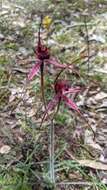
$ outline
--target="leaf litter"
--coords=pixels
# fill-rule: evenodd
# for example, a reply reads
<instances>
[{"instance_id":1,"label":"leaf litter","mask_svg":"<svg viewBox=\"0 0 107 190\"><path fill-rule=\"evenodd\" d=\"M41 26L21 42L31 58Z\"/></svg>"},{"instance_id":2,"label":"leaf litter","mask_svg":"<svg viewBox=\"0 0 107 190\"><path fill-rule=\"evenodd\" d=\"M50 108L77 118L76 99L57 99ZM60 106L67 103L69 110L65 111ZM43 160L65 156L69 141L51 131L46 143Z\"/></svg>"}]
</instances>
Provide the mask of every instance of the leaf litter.
<instances>
[{"instance_id":1,"label":"leaf litter","mask_svg":"<svg viewBox=\"0 0 107 190\"><path fill-rule=\"evenodd\" d=\"M103 77L99 78L99 73L103 73L106 74L106 49L104 49L106 38L105 33L107 27L106 24L106 14L103 13L92 16L94 25L90 22L89 30L90 52L91 60L90 58L91 70L91 76L87 79L86 65L83 64L87 59L87 48L85 39L86 39L84 26L84 22L80 23L78 22L79 16L75 16L75 11L71 9L71 13L70 17L75 21L73 26L72 22L69 26L64 19L64 17L61 17L62 21L66 24L66 28L58 24L59 29L56 29L55 34L53 31L51 37L48 42L52 49L56 54L59 60L66 60L71 64L72 60L76 56L80 58L79 64L77 61L77 65L81 67L80 75L82 76L80 80L76 79L74 81L69 73L67 74L72 82L73 83L79 86L82 82L89 86L89 90L86 89L79 97L76 101L77 106L81 108L85 117L86 117L92 128L94 129L96 136L95 140L93 140L93 134L86 127L86 123L76 115L76 121L74 121L75 116L73 111L71 114L70 110L65 111L64 115L60 117L61 111L59 110L58 118L59 124L56 123L56 129L55 133L56 137L55 147L55 151L59 150L63 143L66 143L69 151L74 153L78 163L85 168L92 168L95 170L107 170L106 165L106 155L107 135L106 131L107 119L106 107L107 89L101 82ZM31 23L30 16L32 15L27 15L24 7L22 6L17 7L16 3L10 4L7 5L4 3L2 14L1 16L6 20L10 19L9 23L11 23L10 27L5 28L5 32L0 32L0 38L3 48L5 45L4 40L8 37L9 43L11 43L11 36L17 39L17 42L20 48L12 50L15 46L8 44L7 50L3 49L3 54L4 56L8 55L13 62L7 64L12 67L11 72L12 77L8 86L9 94L4 98L9 100L8 101L4 101L3 94L0 98L3 105L0 115L1 124L0 129L0 138L4 139L0 150L1 154L13 155L13 161L17 154L22 154L21 149L15 150L15 146L20 144L23 146L25 140L25 136L29 137L31 142L35 140L33 133L40 137L40 142L37 141L39 145L41 144L45 146L45 148L41 148L41 154L36 153L35 157L40 161L44 161L44 156L43 150L47 151L46 156L48 152L47 140L48 136L46 127L39 129L38 122L40 125L40 117L45 111L40 109L41 101L39 97L40 91L38 90L38 86L37 82L39 75L32 81L26 85L24 81L35 60L34 55L30 54L30 48L34 47L34 39L31 38L31 47L29 48L29 44L25 46L25 42L23 36L21 38L21 29L24 28L27 21L32 28L32 25L38 25L38 20ZM78 137L79 143L84 145L90 151L94 151L96 155L94 159L90 161L88 153L84 153L84 149L81 150L80 146L72 143L73 139ZM78 125L83 129L82 133L73 136L75 130ZM11 13L9 18L6 16L10 10L15 9L16 11L15 5L17 9L15 18ZM98 172L101 177L102 182L107 183L106 171L102 176L99 171ZM64 30L72 39L71 42L67 44L68 39L62 35ZM0 88L4 88L8 85L1 79L1 84ZM58 158L59 162L67 156L62 153ZM29 42L30 40L29 33L29 28L27 28L26 35ZM55 59L51 61L57 66L59 66L59 62ZM7 164L12 161L10 155L10 159L6 160ZM65 71L62 77L67 78ZM64 47L65 51L63 55L61 52ZM48 120L46 120L44 125L48 125ZM70 47L73 51L67 51ZM62 171L61 176L66 175ZM34 83L35 89L31 88ZM80 14L81 7L77 14ZM51 69L49 63L48 65L49 70ZM95 23L99 23L97 28ZM23 89L23 84L25 87L25 92ZM93 75L97 74L96 79ZM21 9L23 13L17 10ZM63 109L63 105L61 105L61 110ZM69 32L66 30L68 26ZM78 174L78 178L82 179ZM52 98L48 97L49 101ZM96 85L93 83L97 81ZM94 173L92 169L92 176ZM16 19L17 15L20 16ZM98 160L96 162L96 156ZM92 87L90 84L91 81ZM5 67L4 72L5 74Z\"/></svg>"}]
</instances>

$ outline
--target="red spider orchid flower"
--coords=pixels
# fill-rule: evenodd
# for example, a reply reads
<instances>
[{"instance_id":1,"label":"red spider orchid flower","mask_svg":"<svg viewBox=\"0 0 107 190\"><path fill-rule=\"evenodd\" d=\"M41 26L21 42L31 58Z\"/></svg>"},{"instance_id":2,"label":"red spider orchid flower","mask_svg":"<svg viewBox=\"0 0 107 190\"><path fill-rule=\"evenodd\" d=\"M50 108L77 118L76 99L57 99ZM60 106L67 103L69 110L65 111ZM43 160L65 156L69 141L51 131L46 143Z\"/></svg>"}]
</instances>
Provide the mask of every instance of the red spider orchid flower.
<instances>
[{"instance_id":1,"label":"red spider orchid flower","mask_svg":"<svg viewBox=\"0 0 107 190\"><path fill-rule=\"evenodd\" d=\"M49 49L45 46L39 42L36 50L36 62L35 64L32 68L28 74L28 79L31 80L35 77L40 70L43 70L44 64L45 63L47 65L52 65L58 68L66 69L66 68L70 69L74 69L74 66L73 65L61 64L55 57L51 56L50 55Z\"/></svg>"},{"instance_id":2,"label":"red spider orchid flower","mask_svg":"<svg viewBox=\"0 0 107 190\"><path fill-rule=\"evenodd\" d=\"M79 109L77 105L69 98L68 99L67 94L71 94L80 92L81 91L80 87L71 88L68 82L69 81L63 80L58 80L55 84L54 88L55 90L55 94L53 98L49 103L46 108L44 115L42 119L41 126L43 122L43 121L46 117L49 111L53 111L51 110L55 108L55 106L59 105L58 106L57 112L58 111L60 102L63 101L67 106L73 110L77 111L80 115L81 114Z\"/></svg>"},{"instance_id":3,"label":"red spider orchid flower","mask_svg":"<svg viewBox=\"0 0 107 190\"><path fill-rule=\"evenodd\" d=\"M78 87L70 87L69 83L67 82L69 81L63 80L57 80L54 86L55 92L55 94L53 98L48 104L46 108L45 112L42 119L41 126L48 113L50 111L52 111L57 105L57 110L56 114L58 112L60 103L61 102L63 101L67 106L73 110L74 110L79 113L79 114L82 118L87 124L90 129L92 130L94 137L95 139L95 133L91 126L89 124L84 116L80 111L78 107L71 99L66 96L69 94L73 94L78 93L83 89L77 86Z\"/></svg>"},{"instance_id":4,"label":"red spider orchid flower","mask_svg":"<svg viewBox=\"0 0 107 190\"><path fill-rule=\"evenodd\" d=\"M81 92L80 91L80 87L74 87L76 88L70 87L70 86L68 82L69 81L63 80L58 80L55 84L54 89L55 87L55 92L58 97L59 100L60 98L60 101L64 101L65 104L72 109L78 112L79 113L80 113L79 109L75 103L65 95L70 94Z\"/></svg>"},{"instance_id":5,"label":"red spider orchid flower","mask_svg":"<svg viewBox=\"0 0 107 190\"><path fill-rule=\"evenodd\" d=\"M31 80L32 80L35 75L38 75L36 74L40 71L38 70L43 70L44 62L45 60L49 59L50 55L49 50L46 46L42 44L41 39L40 33L40 29L39 27L38 37L38 41L36 49L35 53L36 51L36 62L32 69L31 70L28 75L28 79ZM41 28L41 23L40 26Z\"/></svg>"},{"instance_id":6,"label":"red spider orchid flower","mask_svg":"<svg viewBox=\"0 0 107 190\"><path fill-rule=\"evenodd\" d=\"M43 74L44 64L44 63L49 65L50 64L54 65L56 67L64 69L69 68L67 69L72 69L75 67L72 65L60 64L58 60L55 58L51 56L50 57L50 52L48 47L45 46L42 42L40 30L41 30L42 21L42 17L41 16L41 20L39 28L38 37L38 41L37 46L35 51L36 55L36 59L35 64L30 71L28 75L28 79L31 80L35 77L33 76L36 76L40 69L41 71L41 75Z\"/></svg>"},{"instance_id":7,"label":"red spider orchid flower","mask_svg":"<svg viewBox=\"0 0 107 190\"><path fill-rule=\"evenodd\" d=\"M36 63L31 70L28 75L28 79L31 80L32 80L34 76L38 73L39 69L41 72L41 90L43 102L45 107L46 107L45 104L44 88L44 71L43 73L44 69L44 61L48 59L49 59L50 55L49 53L49 49L44 45L41 43L40 28L41 28L42 20L41 21L40 26L38 34L38 42L36 50L36 56L37 58Z\"/></svg>"}]
</instances>

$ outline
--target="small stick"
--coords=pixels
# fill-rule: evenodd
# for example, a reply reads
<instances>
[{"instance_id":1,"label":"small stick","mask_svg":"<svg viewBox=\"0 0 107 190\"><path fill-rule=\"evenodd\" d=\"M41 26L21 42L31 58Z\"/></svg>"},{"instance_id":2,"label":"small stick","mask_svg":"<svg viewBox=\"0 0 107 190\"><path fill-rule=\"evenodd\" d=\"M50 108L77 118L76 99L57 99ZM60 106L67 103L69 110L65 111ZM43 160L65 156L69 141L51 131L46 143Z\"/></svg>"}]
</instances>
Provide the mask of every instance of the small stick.
<instances>
[{"instance_id":1,"label":"small stick","mask_svg":"<svg viewBox=\"0 0 107 190\"><path fill-rule=\"evenodd\" d=\"M95 132L94 131L84 116L82 112L78 112L81 117L85 122L91 130L93 132L94 138L95 140Z\"/></svg>"},{"instance_id":2,"label":"small stick","mask_svg":"<svg viewBox=\"0 0 107 190\"><path fill-rule=\"evenodd\" d=\"M94 185L90 182L79 181L75 182L60 182L55 184L57 185L60 186L58 185L63 186L71 186L69 185L74 186L90 186Z\"/></svg>"},{"instance_id":3,"label":"small stick","mask_svg":"<svg viewBox=\"0 0 107 190\"><path fill-rule=\"evenodd\" d=\"M87 24L86 16L84 16L84 20L86 33L86 39L87 47L87 51L88 61L87 59L88 65L88 73L90 69L90 48L89 44L90 46L89 41L89 36Z\"/></svg>"}]
</instances>

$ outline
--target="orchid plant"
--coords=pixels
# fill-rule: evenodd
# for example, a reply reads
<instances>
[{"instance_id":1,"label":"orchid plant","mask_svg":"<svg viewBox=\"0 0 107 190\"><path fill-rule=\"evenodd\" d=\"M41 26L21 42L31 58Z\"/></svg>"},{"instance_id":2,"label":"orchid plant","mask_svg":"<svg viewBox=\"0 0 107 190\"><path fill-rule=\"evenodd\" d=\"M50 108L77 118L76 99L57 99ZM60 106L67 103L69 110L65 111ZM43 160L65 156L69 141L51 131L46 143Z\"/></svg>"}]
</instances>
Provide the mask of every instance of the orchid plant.
<instances>
[{"instance_id":1,"label":"orchid plant","mask_svg":"<svg viewBox=\"0 0 107 190\"><path fill-rule=\"evenodd\" d=\"M74 101L67 96L71 94L75 94L79 93L82 89L79 86L75 87L71 87L68 81L64 80L60 80L59 77L64 70L66 69L70 70L70 69L76 73L79 77L79 73L75 70L75 68L73 64L68 65L66 64L61 64L55 57L51 56L51 54L49 48L45 45L44 44L41 38L41 28L42 24L45 24L46 26L46 23L43 23L42 19L41 17L41 22L39 28L38 36L38 40L35 52L36 53L36 57L35 64L30 71L28 75L28 79L31 80L37 75L40 70L41 76L41 89L42 97L45 108L44 114L42 118L42 120L40 126L42 126L43 122L47 117L49 112L52 111L57 105L57 110L54 115L52 119L52 125L50 128L50 169L51 177L53 180L54 182L54 128L53 119L56 113L58 113L59 107L60 107L60 103L63 102L71 109L75 111L87 122L80 110ZM44 65L52 65L58 68L62 69L58 74L55 80L54 85L54 95L51 101L46 105L45 101L44 90ZM50 24L51 22L52 21L48 19L48 17L47 16L46 18ZM94 135L94 132L90 125L87 123L90 128L92 129ZM74 61L74 62L78 61L78 59Z\"/></svg>"},{"instance_id":2,"label":"orchid plant","mask_svg":"<svg viewBox=\"0 0 107 190\"><path fill-rule=\"evenodd\" d=\"M38 41L36 49L36 57L35 64L30 71L28 75L28 79L31 80L35 77L33 76L36 76L39 71L41 72L41 86L42 98L45 106L44 90L44 64L49 64L47 65L51 64L58 68L67 69L65 68L72 69L75 67L72 65L60 64L58 60L50 55L50 52L48 47L44 45L41 38L41 33L40 33L42 22L42 18L41 21L38 34ZM46 109L46 106L45 107Z\"/></svg>"}]
</instances>

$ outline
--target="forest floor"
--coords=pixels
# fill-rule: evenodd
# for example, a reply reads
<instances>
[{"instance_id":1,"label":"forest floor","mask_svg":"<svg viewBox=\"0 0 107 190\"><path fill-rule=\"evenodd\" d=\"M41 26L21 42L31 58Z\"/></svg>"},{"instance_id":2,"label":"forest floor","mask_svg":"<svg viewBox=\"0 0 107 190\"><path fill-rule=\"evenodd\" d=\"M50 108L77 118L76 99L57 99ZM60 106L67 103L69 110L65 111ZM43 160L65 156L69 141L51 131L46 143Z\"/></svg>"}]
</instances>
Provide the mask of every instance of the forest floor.
<instances>
[{"instance_id":1,"label":"forest floor","mask_svg":"<svg viewBox=\"0 0 107 190\"><path fill-rule=\"evenodd\" d=\"M87 1L83 0L75 1L64 0L60 1L45 1L41 0L23 1L18 0L14 1L3 0L0 10L0 100L0 190L47 190L51 189L60 190L91 190L107 190L107 51L107 6L106 0L92 1ZM50 120L51 111L41 127L40 126L44 111L43 104L41 100L40 73L28 82L28 74L35 62L35 48L37 45L38 33L41 13L44 17L48 15L52 20L49 30L42 28L41 33L42 38L49 48L53 56L58 59L61 64L74 64L80 76L67 69L60 75L60 79L67 79L73 87L78 86L84 89L76 95L68 95L76 104L82 113L83 118L75 111L70 109L62 103L57 114L54 119L54 145L50 144L50 136L52 122ZM47 65L44 70L45 90L46 103L50 101L54 95L54 88L53 90L54 81L61 69L57 69L52 65ZM50 146L54 146L54 168L55 186L54 188L50 176Z\"/></svg>"}]
</instances>

